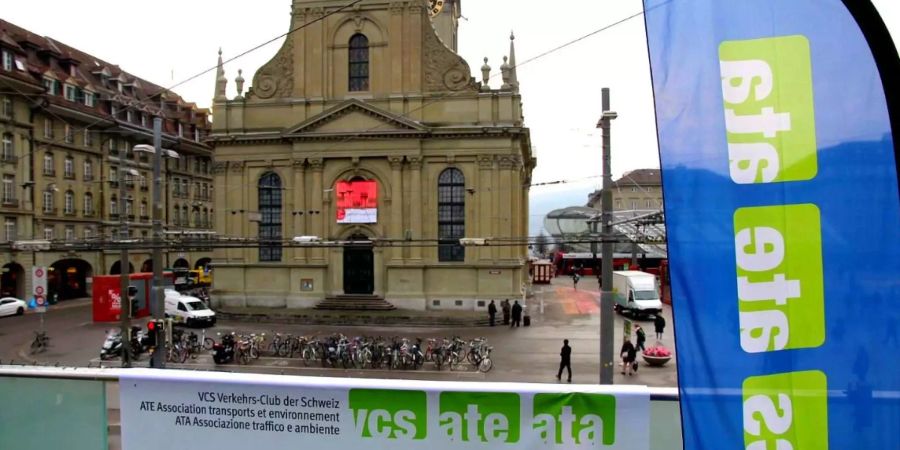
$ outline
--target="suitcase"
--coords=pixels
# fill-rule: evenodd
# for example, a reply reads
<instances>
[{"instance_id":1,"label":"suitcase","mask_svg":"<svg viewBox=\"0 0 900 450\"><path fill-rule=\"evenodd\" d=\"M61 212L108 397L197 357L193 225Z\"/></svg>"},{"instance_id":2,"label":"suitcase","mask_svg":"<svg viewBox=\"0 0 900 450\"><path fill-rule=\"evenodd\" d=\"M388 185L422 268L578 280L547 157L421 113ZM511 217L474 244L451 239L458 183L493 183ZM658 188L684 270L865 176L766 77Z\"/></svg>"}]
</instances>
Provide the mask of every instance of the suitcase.
<instances>
[{"instance_id":1,"label":"suitcase","mask_svg":"<svg viewBox=\"0 0 900 450\"><path fill-rule=\"evenodd\" d=\"M523 325L526 327L530 326L531 322L530 316L529 315L525 315L523 318Z\"/></svg>"}]
</instances>

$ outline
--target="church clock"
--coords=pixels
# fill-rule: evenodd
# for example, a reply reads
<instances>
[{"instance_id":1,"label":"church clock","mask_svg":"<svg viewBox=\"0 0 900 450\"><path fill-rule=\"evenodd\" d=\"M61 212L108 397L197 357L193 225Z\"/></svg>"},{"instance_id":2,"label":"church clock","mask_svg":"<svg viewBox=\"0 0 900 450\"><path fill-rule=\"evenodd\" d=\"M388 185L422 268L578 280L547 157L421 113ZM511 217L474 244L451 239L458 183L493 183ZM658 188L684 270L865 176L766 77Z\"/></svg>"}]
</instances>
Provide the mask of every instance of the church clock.
<instances>
[{"instance_id":1,"label":"church clock","mask_svg":"<svg viewBox=\"0 0 900 450\"><path fill-rule=\"evenodd\" d=\"M445 0L429 0L429 5L430 9L429 9L431 17L437 16L442 10L444 6Z\"/></svg>"}]
</instances>

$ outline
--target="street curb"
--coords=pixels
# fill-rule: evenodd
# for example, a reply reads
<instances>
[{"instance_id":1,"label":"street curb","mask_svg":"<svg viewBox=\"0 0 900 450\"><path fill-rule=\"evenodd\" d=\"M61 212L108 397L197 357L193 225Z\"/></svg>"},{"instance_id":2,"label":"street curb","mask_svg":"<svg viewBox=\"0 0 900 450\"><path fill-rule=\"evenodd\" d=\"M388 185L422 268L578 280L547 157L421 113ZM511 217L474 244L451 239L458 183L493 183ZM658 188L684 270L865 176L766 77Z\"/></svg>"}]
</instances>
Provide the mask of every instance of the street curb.
<instances>
[{"instance_id":1,"label":"street curb","mask_svg":"<svg viewBox=\"0 0 900 450\"><path fill-rule=\"evenodd\" d=\"M268 323L302 325L366 326L429 327L488 327L490 322L486 319L464 319L449 317L382 316L362 315L294 315L272 314L258 314L217 311L218 319L252 323Z\"/></svg>"}]
</instances>

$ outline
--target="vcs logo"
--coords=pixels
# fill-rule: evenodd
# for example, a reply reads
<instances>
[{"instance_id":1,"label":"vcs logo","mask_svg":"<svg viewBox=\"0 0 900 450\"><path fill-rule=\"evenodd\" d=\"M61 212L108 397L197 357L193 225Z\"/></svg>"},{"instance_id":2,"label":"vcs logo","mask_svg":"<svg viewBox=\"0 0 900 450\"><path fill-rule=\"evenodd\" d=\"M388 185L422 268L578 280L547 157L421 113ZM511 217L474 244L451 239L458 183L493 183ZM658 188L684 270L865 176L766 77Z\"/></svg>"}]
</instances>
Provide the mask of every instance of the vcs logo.
<instances>
[{"instance_id":1,"label":"vcs logo","mask_svg":"<svg viewBox=\"0 0 900 450\"><path fill-rule=\"evenodd\" d=\"M352 389L349 394L349 403L352 411L356 434L364 438L374 438L404 440L421 440L427 437L427 399L424 391L379 390Z\"/></svg>"}]
</instances>

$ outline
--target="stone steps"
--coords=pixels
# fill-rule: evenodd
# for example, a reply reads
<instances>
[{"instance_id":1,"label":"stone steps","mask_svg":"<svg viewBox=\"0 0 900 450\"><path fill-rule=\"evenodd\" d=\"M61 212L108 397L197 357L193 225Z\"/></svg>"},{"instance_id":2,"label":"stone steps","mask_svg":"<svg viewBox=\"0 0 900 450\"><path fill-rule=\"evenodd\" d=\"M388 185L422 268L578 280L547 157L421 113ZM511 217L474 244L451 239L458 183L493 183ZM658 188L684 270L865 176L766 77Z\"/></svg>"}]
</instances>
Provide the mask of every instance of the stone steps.
<instances>
[{"instance_id":1,"label":"stone steps","mask_svg":"<svg viewBox=\"0 0 900 450\"><path fill-rule=\"evenodd\" d=\"M217 311L220 320L229 320L252 323L269 323L303 325L360 326L391 326L414 327L480 327L489 325L488 317L476 316L442 316L439 312L432 315L406 314L397 309L388 312L376 311L367 312L355 311L336 311L316 310L300 313L280 313L275 311L267 313L232 311Z\"/></svg>"},{"instance_id":2,"label":"stone steps","mask_svg":"<svg viewBox=\"0 0 900 450\"><path fill-rule=\"evenodd\" d=\"M381 297L370 295L339 295L341 296L329 297L317 304L314 309L321 310L354 311L387 311L396 310L395 306L385 300Z\"/></svg>"}]
</instances>

